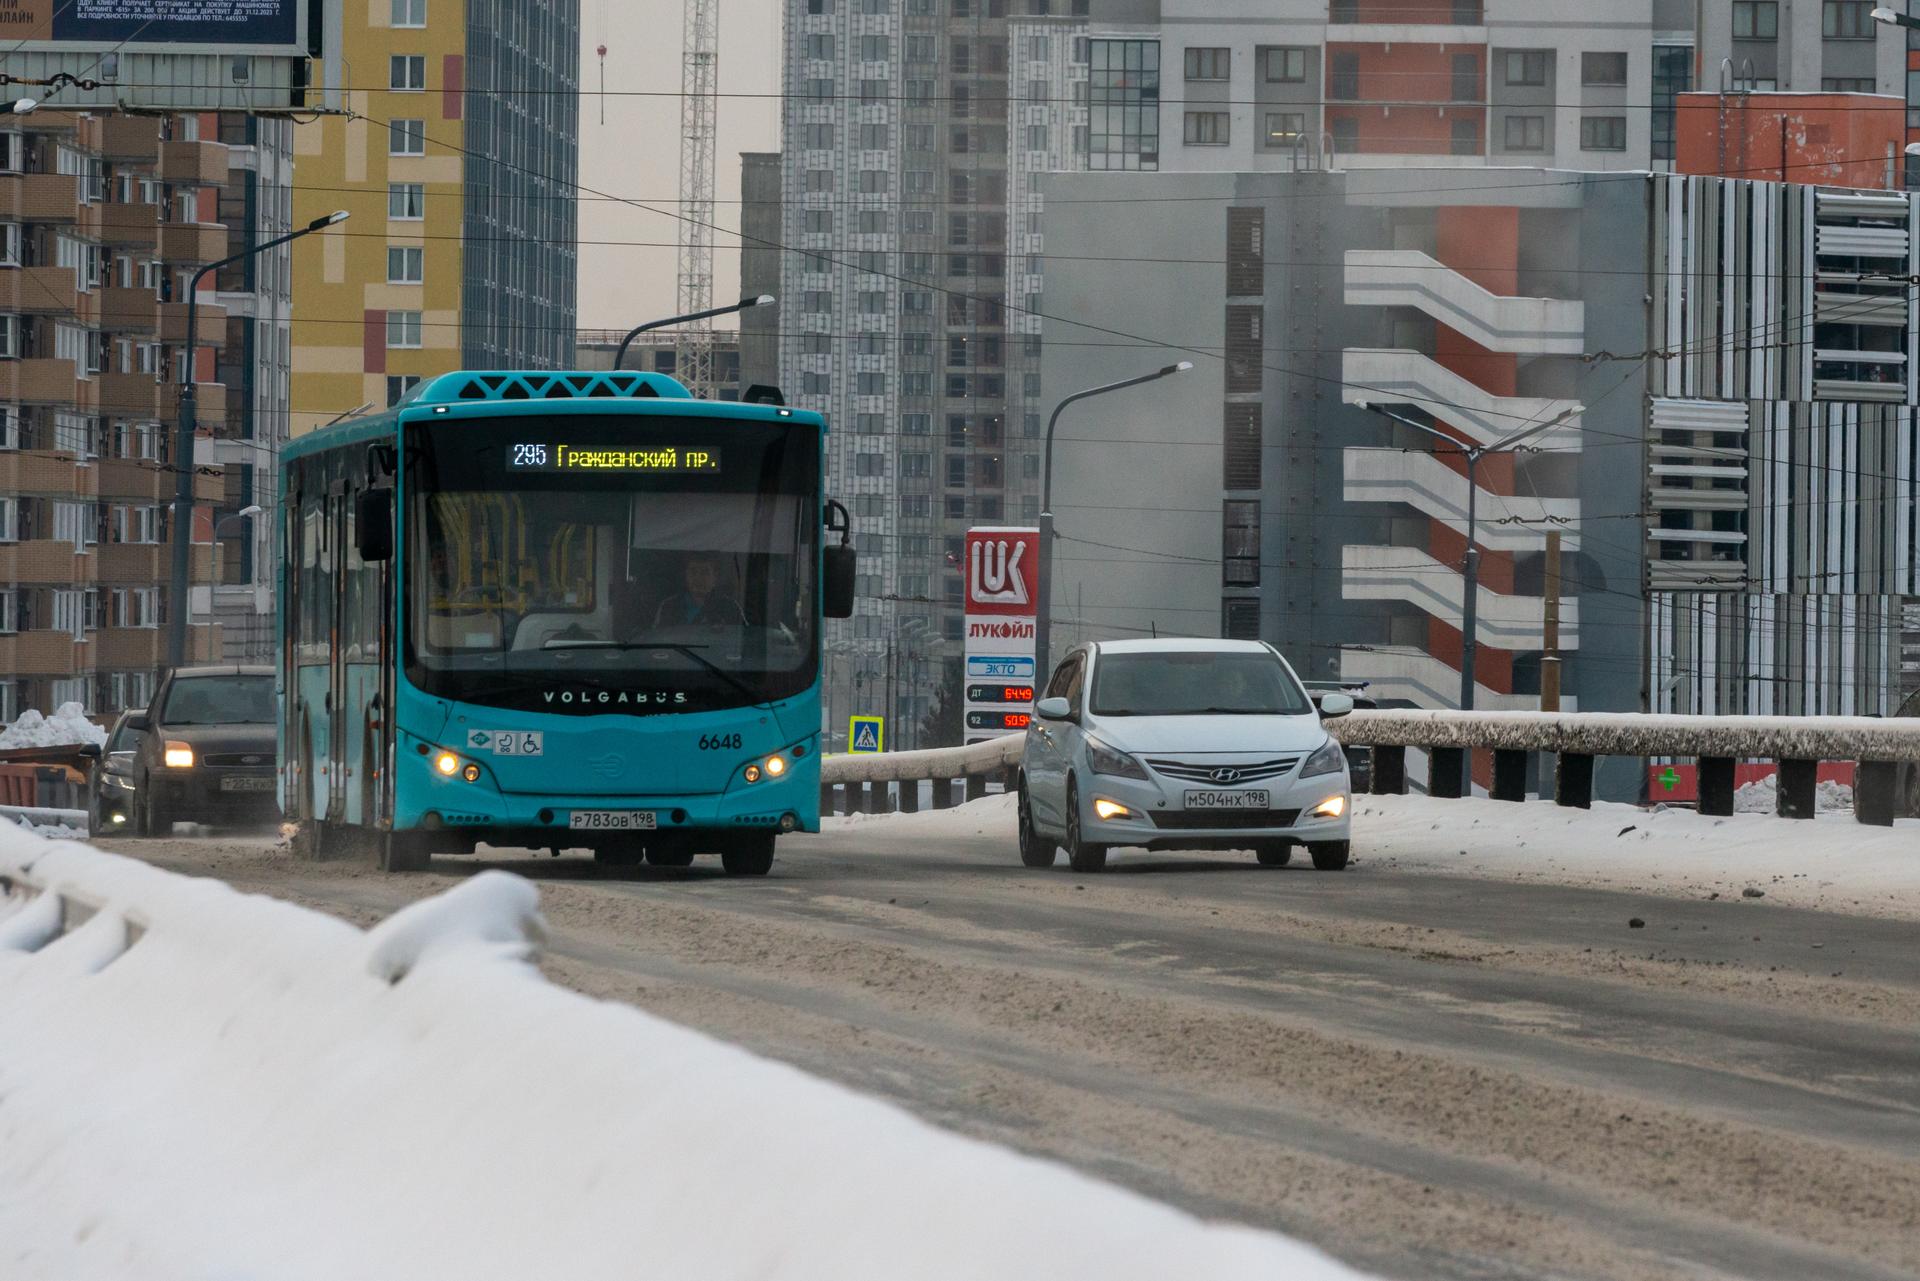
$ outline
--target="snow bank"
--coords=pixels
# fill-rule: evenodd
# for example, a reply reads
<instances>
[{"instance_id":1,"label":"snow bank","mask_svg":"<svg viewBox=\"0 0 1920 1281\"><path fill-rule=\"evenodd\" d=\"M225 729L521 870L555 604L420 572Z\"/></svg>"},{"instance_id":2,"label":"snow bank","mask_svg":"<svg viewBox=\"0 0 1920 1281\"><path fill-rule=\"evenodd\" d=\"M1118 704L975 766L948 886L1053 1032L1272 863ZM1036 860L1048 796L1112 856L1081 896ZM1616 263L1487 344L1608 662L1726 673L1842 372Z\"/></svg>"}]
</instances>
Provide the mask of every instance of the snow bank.
<instances>
[{"instance_id":1,"label":"snow bank","mask_svg":"<svg viewBox=\"0 0 1920 1281\"><path fill-rule=\"evenodd\" d=\"M539 929L531 886L500 873L416 906L369 935L335 919L124 859L0 829L0 878L27 879L99 910L83 921L51 894L0 896L0 1249L9 1281L404 1278L752 1281L1246 1278L1327 1281L1356 1274L1307 1248L1270 1234L1213 1225L1062 1168L939 1131L897 1109L620 1005L594 1002L550 986L523 959Z\"/></svg>"},{"instance_id":2,"label":"snow bank","mask_svg":"<svg viewBox=\"0 0 1920 1281\"><path fill-rule=\"evenodd\" d=\"M1364 710L1326 722L1330 732L1344 743L1428 747L1470 747L1538 751L1565 751L1607 756L1707 756L1787 759L1920 761L1920 719L1822 716L1798 717L1666 715L1623 713L1469 712L1408 710Z\"/></svg>"},{"instance_id":3,"label":"snow bank","mask_svg":"<svg viewBox=\"0 0 1920 1281\"><path fill-rule=\"evenodd\" d=\"M1352 875L1364 877L1380 869L1612 890L1658 896L1738 898L1748 886L1763 889L1765 903L1920 921L1920 821L1900 819L1890 828L1861 826L1845 813L1800 822L1757 813L1715 819L1688 809L1597 803L1587 812L1535 801L1525 803L1361 795L1354 797ZM906 815L855 815L823 821L823 830L871 841L874 853L935 848L981 855L1018 867L1014 797L998 796L946 810ZM1122 849L1111 856L1117 862L1139 859L1162 863L1212 855L1147 853ZM1250 875L1258 875L1250 855L1244 856Z\"/></svg>"},{"instance_id":4,"label":"snow bank","mask_svg":"<svg viewBox=\"0 0 1920 1281\"><path fill-rule=\"evenodd\" d=\"M1778 796L1778 775L1768 775L1738 787L1734 797L1734 809L1736 813L1777 814ZM1831 780L1821 780L1816 784L1815 797L1817 811L1823 813L1852 812L1854 808L1854 789L1846 784Z\"/></svg>"},{"instance_id":5,"label":"snow bank","mask_svg":"<svg viewBox=\"0 0 1920 1281\"><path fill-rule=\"evenodd\" d=\"M107 732L86 719L82 703L70 702L59 706L51 717L43 716L39 711L31 709L24 711L10 724L0 731L0 750L87 744L105 745Z\"/></svg>"}]
</instances>

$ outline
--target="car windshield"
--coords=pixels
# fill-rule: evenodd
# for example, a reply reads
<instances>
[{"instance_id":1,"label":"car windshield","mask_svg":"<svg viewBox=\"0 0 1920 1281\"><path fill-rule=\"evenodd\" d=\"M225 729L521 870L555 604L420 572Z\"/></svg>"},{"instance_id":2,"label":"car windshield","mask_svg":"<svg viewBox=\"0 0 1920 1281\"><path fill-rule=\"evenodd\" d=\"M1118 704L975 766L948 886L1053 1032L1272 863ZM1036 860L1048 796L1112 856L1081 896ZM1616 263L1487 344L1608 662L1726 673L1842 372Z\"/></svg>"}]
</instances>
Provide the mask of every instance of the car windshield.
<instances>
[{"instance_id":1,"label":"car windshield","mask_svg":"<svg viewBox=\"0 0 1920 1281\"><path fill-rule=\"evenodd\" d=\"M1168 716L1209 714L1300 715L1313 710L1307 696L1277 657L1262 652L1157 651L1102 653L1096 664L1090 708L1098 716Z\"/></svg>"},{"instance_id":2,"label":"car windshield","mask_svg":"<svg viewBox=\"0 0 1920 1281\"><path fill-rule=\"evenodd\" d=\"M144 731L123 722L116 730L108 746L109 754L135 751L144 737Z\"/></svg>"},{"instance_id":3,"label":"car windshield","mask_svg":"<svg viewBox=\"0 0 1920 1281\"><path fill-rule=\"evenodd\" d=\"M276 701L273 677L265 675L225 675L178 678L170 688L162 719L166 726L247 724L271 724L276 718Z\"/></svg>"}]
</instances>

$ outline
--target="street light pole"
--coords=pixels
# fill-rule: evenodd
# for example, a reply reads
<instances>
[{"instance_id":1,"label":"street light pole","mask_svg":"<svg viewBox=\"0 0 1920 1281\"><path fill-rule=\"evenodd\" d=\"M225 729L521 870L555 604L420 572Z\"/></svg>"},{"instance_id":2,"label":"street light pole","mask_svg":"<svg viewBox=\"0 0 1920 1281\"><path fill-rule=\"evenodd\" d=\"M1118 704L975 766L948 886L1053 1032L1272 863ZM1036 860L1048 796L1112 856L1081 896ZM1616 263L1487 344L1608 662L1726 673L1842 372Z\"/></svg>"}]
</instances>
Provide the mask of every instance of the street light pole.
<instances>
[{"instance_id":1,"label":"street light pole","mask_svg":"<svg viewBox=\"0 0 1920 1281\"><path fill-rule=\"evenodd\" d=\"M1362 400L1353 402L1360 409L1375 413L1432 437L1462 454L1465 460L1467 485L1466 548L1463 560L1464 596L1462 615L1462 654L1459 705L1461 710L1473 710L1475 701L1477 642L1477 601L1479 554L1477 543L1477 469L1480 459L1489 454L1510 451L1523 441L1555 426L1573 416L1576 411L1570 408L1550 420L1531 425L1486 445L1470 445L1429 425L1393 412L1370 402Z\"/></svg>"},{"instance_id":2,"label":"street light pole","mask_svg":"<svg viewBox=\"0 0 1920 1281\"><path fill-rule=\"evenodd\" d=\"M177 435L172 462L176 472L176 494L174 499L168 658L169 667L177 668L185 662L190 585L196 410L197 295L202 279L218 269L346 220L350 213L343 210L312 220L305 226L200 268L193 276L186 295L187 321L185 372L179 398Z\"/></svg>"},{"instance_id":3,"label":"street light pole","mask_svg":"<svg viewBox=\"0 0 1920 1281\"><path fill-rule=\"evenodd\" d=\"M1050 599L1052 587L1052 547L1054 539L1054 522L1051 499L1054 435L1061 413L1074 402L1129 388L1192 369L1192 361L1180 361L1153 372L1075 392L1058 402L1050 415L1045 433L1041 509L1039 517L1039 559L1036 588L1037 596L1035 638L1036 670L1036 698L1044 688L1051 674L1050 653Z\"/></svg>"},{"instance_id":4,"label":"street light pole","mask_svg":"<svg viewBox=\"0 0 1920 1281\"><path fill-rule=\"evenodd\" d=\"M1872 10L1870 15L1876 22L1911 29L1920 30L1920 18L1899 13L1890 8L1882 6Z\"/></svg>"},{"instance_id":5,"label":"street light pole","mask_svg":"<svg viewBox=\"0 0 1920 1281\"><path fill-rule=\"evenodd\" d=\"M612 366L615 371L621 369L630 344L642 333L656 329L730 314L763 305L771 305L776 301L774 296L764 294L742 299L736 303L703 311L651 321L636 327L627 333L619 345Z\"/></svg>"}]
</instances>

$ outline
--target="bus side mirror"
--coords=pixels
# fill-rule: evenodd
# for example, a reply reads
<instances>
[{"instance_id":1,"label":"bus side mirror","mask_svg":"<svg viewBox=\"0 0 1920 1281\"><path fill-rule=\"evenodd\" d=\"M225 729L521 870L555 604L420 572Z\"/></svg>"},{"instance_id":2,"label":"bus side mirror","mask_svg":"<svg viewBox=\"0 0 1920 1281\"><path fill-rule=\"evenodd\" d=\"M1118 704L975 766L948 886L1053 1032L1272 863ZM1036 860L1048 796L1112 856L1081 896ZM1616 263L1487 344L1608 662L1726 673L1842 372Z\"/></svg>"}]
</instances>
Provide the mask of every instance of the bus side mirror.
<instances>
[{"instance_id":1,"label":"bus side mirror","mask_svg":"<svg viewBox=\"0 0 1920 1281\"><path fill-rule=\"evenodd\" d=\"M839 545L823 548L823 615L829 618L848 618L854 613L857 554L853 546Z\"/></svg>"},{"instance_id":2,"label":"bus side mirror","mask_svg":"<svg viewBox=\"0 0 1920 1281\"><path fill-rule=\"evenodd\" d=\"M367 490L356 496L355 517L356 551L363 562L378 562L390 559L394 549L392 490L387 486Z\"/></svg>"}]
</instances>

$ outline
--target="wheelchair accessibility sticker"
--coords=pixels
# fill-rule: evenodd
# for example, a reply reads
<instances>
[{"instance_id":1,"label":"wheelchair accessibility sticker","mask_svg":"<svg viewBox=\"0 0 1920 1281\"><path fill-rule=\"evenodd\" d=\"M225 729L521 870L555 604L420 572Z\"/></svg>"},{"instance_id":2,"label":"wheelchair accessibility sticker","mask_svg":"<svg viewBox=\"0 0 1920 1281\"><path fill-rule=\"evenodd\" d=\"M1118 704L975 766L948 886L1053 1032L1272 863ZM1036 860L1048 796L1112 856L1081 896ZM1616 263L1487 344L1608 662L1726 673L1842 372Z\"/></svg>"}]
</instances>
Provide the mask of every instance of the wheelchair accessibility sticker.
<instances>
[{"instance_id":1,"label":"wheelchair accessibility sticker","mask_svg":"<svg viewBox=\"0 0 1920 1281\"><path fill-rule=\"evenodd\" d=\"M470 730L467 736L467 749L476 752L490 752L497 756L542 756L544 752L544 735L542 731L516 731Z\"/></svg>"}]
</instances>

